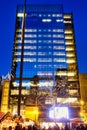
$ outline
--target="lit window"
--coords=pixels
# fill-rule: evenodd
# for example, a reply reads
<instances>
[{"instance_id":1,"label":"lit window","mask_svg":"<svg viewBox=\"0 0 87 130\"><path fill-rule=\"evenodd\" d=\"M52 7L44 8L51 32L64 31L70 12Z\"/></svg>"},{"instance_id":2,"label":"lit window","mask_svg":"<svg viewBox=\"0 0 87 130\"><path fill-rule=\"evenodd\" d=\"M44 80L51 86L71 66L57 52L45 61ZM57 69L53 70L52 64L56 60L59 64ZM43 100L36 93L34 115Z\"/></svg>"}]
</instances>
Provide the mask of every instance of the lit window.
<instances>
[{"instance_id":1,"label":"lit window","mask_svg":"<svg viewBox=\"0 0 87 130\"><path fill-rule=\"evenodd\" d=\"M38 36L34 34L33 34L25 34L25 38L26 37L34 38Z\"/></svg>"},{"instance_id":2,"label":"lit window","mask_svg":"<svg viewBox=\"0 0 87 130\"><path fill-rule=\"evenodd\" d=\"M70 19L71 17L71 15L69 14L65 14L64 17L66 19Z\"/></svg>"},{"instance_id":3,"label":"lit window","mask_svg":"<svg viewBox=\"0 0 87 130\"><path fill-rule=\"evenodd\" d=\"M12 61L16 62L20 62L22 60L19 58L14 58L14 60Z\"/></svg>"},{"instance_id":4,"label":"lit window","mask_svg":"<svg viewBox=\"0 0 87 130\"><path fill-rule=\"evenodd\" d=\"M33 56L31 55L36 55L36 52L24 52L24 55L28 55Z\"/></svg>"},{"instance_id":5,"label":"lit window","mask_svg":"<svg viewBox=\"0 0 87 130\"><path fill-rule=\"evenodd\" d=\"M69 90L69 94L72 95L77 95L78 94L78 90Z\"/></svg>"},{"instance_id":6,"label":"lit window","mask_svg":"<svg viewBox=\"0 0 87 130\"><path fill-rule=\"evenodd\" d=\"M19 91L18 93L18 90L11 90L11 95L18 95Z\"/></svg>"},{"instance_id":7,"label":"lit window","mask_svg":"<svg viewBox=\"0 0 87 130\"><path fill-rule=\"evenodd\" d=\"M40 55L45 56L47 54L44 52L38 52L39 57Z\"/></svg>"},{"instance_id":8,"label":"lit window","mask_svg":"<svg viewBox=\"0 0 87 130\"><path fill-rule=\"evenodd\" d=\"M73 39L73 35L65 35L65 39Z\"/></svg>"},{"instance_id":9,"label":"lit window","mask_svg":"<svg viewBox=\"0 0 87 130\"><path fill-rule=\"evenodd\" d=\"M51 29L48 29L48 32L51 32Z\"/></svg>"},{"instance_id":10,"label":"lit window","mask_svg":"<svg viewBox=\"0 0 87 130\"><path fill-rule=\"evenodd\" d=\"M39 76L52 76L52 73L51 72L40 72L38 71L38 74ZM53 85L53 82L52 81L48 82L50 84L51 87ZM46 85L46 82L42 83L41 86L43 86ZM40 85L40 84L39 84ZM48 86L48 85L47 86Z\"/></svg>"},{"instance_id":11,"label":"lit window","mask_svg":"<svg viewBox=\"0 0 87 130\"><path fill-rule=\"evenodd\" d=\"M53 29L53 32L63 32L63 29Z\"/></svg>"},{"instance_id":12,"label":"lit window","mask_svg":"<svg viewBox=\"0 0 87 130\"><path fill-rule=\"evenodd\" d=\"M40 29L37 31L41 32L43 30Z\"/></svg>"},{"instance_id":13,"label":"lit window","mask_svg":"<svg viewBox=\"0 0 87 130\"><path fill-rule=\"evenodd\" d=\"M25 29L25 32L37 32L37 29Z\"/></svg>"},{"instance_id":14,"label":"lit window","mask_svg":"<svg viewBox=\"0 0 87 130\"><path fill-rule=\"evenodd\" d=\"M17 47L14 48L16 49L21 49L22 47L21 46L17 46Z\"/></svg>"},{"instance_id":15,"label":"lit window","mask_svg":"<svg viewBox=\"0 0 87 130\"><path fill-rule=\"evenodd\" d=\"M67 59L67 63L76 63L76 60L72 59L73 60Z\"/></svg>"},{"instance_id":16,"label":"lit window","mask_svg":"<svg viewBox=\"0 0 87 130\"><path fill-rule=\"evenodd\" d=\"M36 62L36 58L23 58L23 61L30 62Z\"/></svg>"},{"instance_id":17,"label":"lit window","mask_svg":"<svg viewBox=\"0 0 87 130\"><path fill-rule=\"evenodd\" d=\"M43 35L43 37L51 37L51 35Z\"/></svg>"},{"instance_id":18,"label":"lit window","mask_svg":"<svg viewBox=\"0 0 87 130\"><path fill-rule=\"evenodd\" d=\"M73 22L69 20L68 21L64 20L64 23L68 23L71 24Z\"/></svg>"},{"instance_id":19,"label":"lit window","mask_svg":"<svg viewBox=\"0 0 87 130\"><path fill-rule=\"evenodd\" d=\"M13 55L21 55L21 52L17 52Z\"/></svg>"},{"instance_id":20,"label":"lit window","mask_svg":"<svg viewBox=\"0 0 87 130\"><path fill-rule=\"evenodd\" d=\"M39 33L38 37L42 37L41 33L40 35Z\"/></svg>"},{"instance_id":21,"label":"lit window","mask_svg":"<svg viewBox=\"0 0 87 130\"><path fill-rule=\"evenodd\" d=\"M24 49L36 49L36 46L24 46Z\"/></svg>"},{"instance_id":22,"label":"lit window","mask_svg":"<svg viewBox=\"0 0 87 130\"><path fill-rule=\"evenodd\" d=\"M75 76L77 74L74 72L68 72L68 76Z\"/></svg>"},{"instance_id":23,"label":"lit window","mask_svg":"<svg viewBox=\"0 0 87 130\"><path fill-rule=\"evenodd\" d=\"M52 62L52 59L50 58L38 58L38 62Z\"/></svg>"},{"instance_id":24,"label":"lit window","mask_svg":"<svg viewBox=\"0 0 87 130\"><path fill-rule=\"evenodd\" d=\"M51 14L48 14L48 17L51 17Z\"/></svg>"},{"instance_id":25,"label":"lit window","mask_svg":"<svg viewBox=\"0 0 87 130\"><path fill-rule=\"evenodd\" d=\"M22 32L22 29L17 29L16 32Z\"/></svg>"},{"instance_id":26,"label":"lit window","mask_svg":"<svg viewBox=\"0 0 87 130\"><path fill-rule=\"evenodd\" d=\"M16 34L16 37L22 37L22 35L20 34Z\"/></svg>"},{"instance_id":27,"label":"lit window","mask_svg":"<svg viewBox=\"0 0 87 130\"><path fill-rule=\"evenodd\" d=\"M66 47L66 51L72 51L76 49L73 47Z\"/></svg>"},{"instance_id":28,"label":"lit window","mask_svg":"<svg viewBox=\"0 0 87 130\"><path fill-rule=\"evenodd\" d=\"M54 52L53 55L58 56L65 56L65 53L63 52Z\"/></svg>"},{"instance_id":29,"label":"lit window","mask_svg":"<svg viewBox=\"0 0 87 130\"><path fill-rule=\"evenodd\" d=\"M63 34L59 34L59 35L54 34L53 37L56 38L64 38L64 35Z\"/></svg>"},{"instance_id":30,"label":"lit window","mask_svg":"<svg viewBox=\"0 0 87 130\"><path fill-rule=\"evenodd\" d=\"M49 19L42 19L42 22L51 22L53 20Z\"/></svg>"},{"instance_id":31,"label":"lit window","mask_svg":"<svg viewBox=\"0 0 87 130\"><path fill-rule=\"evenodd\" d=\"M67 53L67 55L66 53L67 57L75 57L75 53Z\"/></svg>"},{"instance_id":32,"label":"lit window","mask_svg":"<svg viewBox=\"0 0 87 130\"><path fill-rule=\"evenodd\" d=\"M72 34L73 32L73 30L65 30L65 34Z\"/></svg>"},{"instance_id":33,"label":"lit window","mask_svg":"<svg viewBox=\"0 0 87 130\"><path fill-rule=\"evenodd\" d=\"M22 41L20 40L16 40L15 43L17 44L18 43L22 43Z\"/></svg>"},{"instance_id":34,"label":"lit window","mask_svg":"<svg viewBox=\"0 0 87 130\"><path fill-rule=\"evenodd\" d=\"M43 40L43 43L51 43L53 41L49 40Z\"/></svg>"},{"instance_id":35,"label":"lit window","mask_svg":"<svg viewBox=\"0 0 87 130\"><path fill-rule=\"evenodd\" d=\"M24 43L37 43L37 41L35 40L24 40Z\"/></svg>"},{"instance_id":36,"label":"lit window","mask_svg":"<svg viewBox=\"0 0 87 130\"><path fill-rule=\"evenodd\" d=\"M42 14L39 14L39 17L42 17Z\"/></svg>"},{"instance_id":37,"label":"lit window","mask_svg":"<svg viewBox=\"0 0 87 130\"><path fill-rule=\"evenodd\" d=\"M67 41L66 39L66 43L65 41L66 45L73 45L75 43L72 41Z\"/></svg>"},{"instance_id":38,"label":"lit window","mask_svg":"<svg viewBox=\"0 0 87 130\"><path fill-rule=\"evenodd\" d=\"M42 41L43 40L38 40L38 43L41 43Z\"/></svg>"},{"instance_id":39,"label":"lit window","mask_svg":"<svg viewBox=\"0 0 87 130\"><path fill-rule=\"evenodd\" d=\"M56 22L63 22L63 19L57 19Z\"/></svg>"},{"instance_id":40,"label":"lit window","mask_svg":"<svg viewBox=\"0 0 87 130\"><path fill-rule=\"evenodd\" d=\"M56 50L59 49L64 50L66 48L63 46L55 46L52 48Z\"/></svg>"},{"instance_id":41,"label":"lit window","mask_svg":"<svg viewBox=\"0 0 87 130\"><path fill-rule=\"evenodd\" d=\"M57 62L65 62L67 61L63 58L61 58L57 59L59 58L54 58L54 60L52 61Z\"/></svg>"},{"instance_id":42,"label":"lit window","mask_svg":"<svg viewBox=\"0 0 87 130\"><path fill-rule=\"evenodd\" d=\"M24 13L17 13L17 17L23 17L24 15Z\"/></svg>"},{"instance_id":43,"label":"lit window","mask_svg":"<svg viewBox=\"0 0 87 130\"><path fill-rule=\"evenodd\" d=\"M52 17L62 17L62 14L52 14Z\"/></svg>"},{"instance_id":44,"label":"lit window","mask_svg":"<svg viewBox=\"0 0 87 130\"><path fill-rule=\"evenodd\" d=\"M53 43L64 44L64 40L53 40Z\"/></svg>"}]
</instances>

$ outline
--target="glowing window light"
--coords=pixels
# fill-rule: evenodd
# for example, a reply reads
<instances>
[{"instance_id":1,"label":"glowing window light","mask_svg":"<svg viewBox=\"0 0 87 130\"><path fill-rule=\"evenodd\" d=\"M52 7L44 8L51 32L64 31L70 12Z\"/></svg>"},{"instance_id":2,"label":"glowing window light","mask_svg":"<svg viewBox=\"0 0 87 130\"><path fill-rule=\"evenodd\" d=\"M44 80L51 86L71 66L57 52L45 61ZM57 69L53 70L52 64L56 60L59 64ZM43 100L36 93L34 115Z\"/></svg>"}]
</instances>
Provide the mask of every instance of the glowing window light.
<instances>
[{"instance_id":1,"label":"glowing window light","mask_svg":"<svg viewBox=\"0 0 87 130\"><path fill-rule=\"evenodd\" d=\"M36 34L25 34L25 37L34 38L38 37L37 36Z\"/></svg>"},{"instance_id":2,"label":"glowing window light","mask_svg":"<svg viewBox=\"0 0 87 130\"><path fill-rule=\"evenodd\" d=\"M17 34L16 37L22 37L22 35L21 34Z\"/></svg>"},{"instance_id":3,"label":"glowing window light","mask_svg":"<svg viewBox=\"0 0 87 130\"><path fill-rule=\"evenodd\" d=\"M22 32L22 29L17 29L16 32Z\"/></svg>"},{"instance_id":4,"label":"glowing window light","mask_svg":"<svg viewBox=\"0 0 87 130\"><path fill-rule=\"evenodd\" d=\"M53 40L53 43L64 44L64 40Z\"/></svg>"},{"instance_id":5,"label":"glowing window light","mask_svg":"<svg viewBox=\"0 0 87 130\"><path fill-rule=\"evenodd\" d=\"M23 17L24 15L24 13L19 13L18 12L17 17Z\"/></svg>"},{"instance_id":6,"label":"glowing window light","mask_svg":"<svg viewBox=\"0 0 87 130\"><path fill-rule=\"evenodd\" d=\"M68 76L75 76L77 74L74 72L68 72Z\"/></svg>"},{"instance_id":7,"label":"glowing window light","mask_svg":"<svg viewBox=\"0 0 87 130\"><path fill-rule=\"evenodd\" d=\"M65 52L54 52L53 55L60 56L65 56Z\"/></svg>"},{"instance_id":8,"label":"glowing window light","mask_svg":"<svg viewBox=\"0 0 87 130\"><path fill-rule=\"evenodd\" d=\"M36 62L36 58L24 58L23 61L30 62Z\"/></svg>"},{"instance_id":9,"label":"glowing window light","mask_svg":"<svg viewBox=\"0 0 87 130\"><path fill-rule=\"evenodd\" d=\"M59 58L54 58L54 60L52 61L57 62L66 62L66 59L62 58L57 59Z\"/></svg>"},{"instance_id":10,"label":"glowing window light","mask_svg":"<svg viewBox=\"0 0 87 130\"><path fill-rule=\"evenodd\" d=\"M67 15L66 13L64 16L65 19L70 19L71 17L71 15L69 14Z\"/></svg>"},{"instance_id":11,"label":"glowing window light","mask_svg":"<svg viewBox=\"0 0 87 130\"><path fill-rule=\"evenodd\" d=\"M22 41L20 40L16 40L15 43L17 44L18 43L22 43Z\"/></svg>"},{"instance_id":12,"label":"glowing window light","mask_svg":"<svg viewBox=\"0 0 87 130\"><path fill-rule=\"evenodd\" d=\"M19 91L17 90L11 90L11 95L18 95L19 93Z\"/></svg>"},{"instance_id":13,"label":"glowing window light","mask_svg":"<svg viewBox=\"0 0 87 130\"><path fill-rule=\"evenodd\" d=\"M73 36L71 35L67 35L66 34L65 39L73 39Z\"/></svg>"},{"instance_id":14,"label":"glowing window light","mask_svg":"<svg viewBox=\"0 0 87 130\"><path fill-rule=\"evenodd\" d=\"M21 55L21 52L17 52L13 55Z\"/></svg>"},{"instance_id":15,"label":"glowing window light","mask_svg":"<svg viewBox=\"0 0 87 130\"><path fill-rule=\"evenodd\" d=\"M22 47L21 46L17 46L17 47L14 48L16 49L21 49Z\"/></svg>"},{"instance_id":16,"label":"glowing window light","mask_svg":"<svg viewBox=\"0 0 87 130\"><path fill-rule=\"evenodd\" d=\"M72 41L68 42L70 41L66 41L66 45L73 45L75 43Z\"/></svg>"},{"instance_id":17,"label":"glowing window light","mask_svg":"<svg viewBox=\"0 0 87 130\"><path fill-rule=\"evenodd\" d=\"M77 98L65 98L67 99L63 98L57 98L57 102L62 103L60 102L67 103L73 103L77 102Z\"/></svg>"},{"instance_id":18,"label":"glowing window light","mask_svg":"<svg viewBox=\"0 0 87 130\"><path fill-rule=\"evenodd\" d=\"M44 59L40 58L39 57L38 62L52 62L52 59L50 58L42 58Z\"/></svg>"},{"instance_id":19,"label":"glowing window light","mask_svg":"<svg viewBox=\"0 0 87 130\"><path fill-rule=\"evenodd\" d=\"M63 22L63 19L57 19L56 22Z\"/></svg>"},{"instance_id":20,"label":"glowing window light","mask_svg":"<svg viewBox=\"0 0 87 130\"><path fill-rule=\"evenodd\" d=\"M55 38L64 38L64 35L62 34L57 34L59 35L55 34L52 36Z\"/></svg>"},{"instance_id":21,"label":"glowing window light","mask_svg":"<svg viewBox=\"0 0 87 130\"><path fill-rule=\"evenodd\" d=\"M53 29L53 32L63 32L63 29Z\"/></svg>"},{"instance_id":22,"label":"glowing window light","mask_svg":"<svg viewBox=\"0 0 87 130\"><path fill-rule=\"evenodd\" d=\"M69 57L74 57L75 55L75 53L70 53L72 54L66 54L68 58Z\"/></svg>"},{"instance_id":23,"label":"glowing window light","mask_svg":"<svg viewBox=\"0 0 87 130\"><path fill-rule=\"evenodd\" d=\"M25 32L37 32L37 29L25 29Z\"/></svg>"},{"instance_id":24,"label":"glowing window light","mask_svg":"<svg viewBox=\"0 0 87 130\"><path fill-rule=\"evenodd\" d=\"M65 34L72 34L73 32L73 30L65 30Z\"/></svg>"},{"instance_id":25,"label":"glowing window light","mask_svg":"<svg viewBox=\"0 0 87 130\"><path fill-rule=\"evenodd\" d=\"M20 62L22 60L19 58L14 58L14 60L12 61L16 62Z\"/></svg>"},{"instance_id":26,"label":"glowing window light","mask_svg":"<svg viewBox=\"0 0 87 130\"><path fill-rule=\"evenodd\" d=\"M66 47L66 51L72 51L76 49L73 47Z\"/></svg>"},{"instance_id":27,"label":"glowing window light","mask_svg":"<svg viewBox=\"0 0 87 130\"><path fill-rule=\"evenodd\" d=\"M13 82L13 86L19 86L19 83L15 82Z\"/></svg>"},{"instance_id":28,"label":"glowing window light","mask_svg":"<svg viewBox=\"0 0 87 130\"><path fill-rule=\"evenodd\" d=\"M65 50L65 46L54 46L53 49L57 50L58 49Z\"/></svg>"},{"instance_id":29,"label":"glowing window light","mask_svg":"<svg viewBox=\"0 0 87 130\"><path fill-rule=\"evenodd\" d=\"M52 73L50 72L38 72L39 77L40 75L43 76L52 76Z\"/></svg>"},{"instance_id":30,"label":"glowing window light","mask_svg":"<svg viewBox=\"0 0 87 130\"><path fill-rule=\"evenodd\" d=\"M72 21L64 21L64 23L70 23L71 25Z\"/></svg>"},{"instance_id":31,"label":"glowing window light","mask_svg":"<svg viewBox=\"0 0 87 130\"><path fill-rule=\"evenodd\" d=\"M24 52L24 55L30 55L31 56L36 55L36 52Z\"/></svg>"},{"instance_id":32,"label":"glowing window light","mask_svg":"<svg viewBox=\"0 0 87 130\"><path fill-rule=\"evenodd\" d=\"M76 63L76 60L74 59L70 60L72 59L67 59L67 63Z\"/></svg>"},{"instance_id":33,"label":"glowing window light","mask_svg":"<svg viewBox=\"0 0 87 130\"><path fill-rule=\"evenodd\" d=\"M24 43L37 43L37 41L35 40L24 40Z\"/></svg>"},{"instance_id":34,"label":"glowing window light","mask_svg":"<svg viewBox=\"0 0 87 130\"><path fill-rule=\"evenodd\" d=\"M36 46L24 46L24 49L36 49Z\"/></svg>"},{"instance_id":35,"label":"glowing window light","mask_svg":"<svg viewBox=\"0 0 87 130\"><path fill-rule=\"evenodd\" d=\"M52 17L62 17L62 14L52 14Z\"/></svg>"},{"instance_id":36,"label":"glowing window light","mask_svg":"<svg viewBox=\"0 0 87 130\"><path fill-rule=\"evenodd\" d=\"M42 22L51 22L53 20L49 19L42 19Z\"/></svg>"},{"instance_id":37,"label":"glowing window light","mask_svg":"<svg viewBox=\"0 0 87 130\"><path fill-rule=\"evenodd\" d=\"M67 74L67 72L57 72L56 75L59 76L57 75L61 76L59 75L63 76L66 76Z\"/></svg>"}]
</instances>

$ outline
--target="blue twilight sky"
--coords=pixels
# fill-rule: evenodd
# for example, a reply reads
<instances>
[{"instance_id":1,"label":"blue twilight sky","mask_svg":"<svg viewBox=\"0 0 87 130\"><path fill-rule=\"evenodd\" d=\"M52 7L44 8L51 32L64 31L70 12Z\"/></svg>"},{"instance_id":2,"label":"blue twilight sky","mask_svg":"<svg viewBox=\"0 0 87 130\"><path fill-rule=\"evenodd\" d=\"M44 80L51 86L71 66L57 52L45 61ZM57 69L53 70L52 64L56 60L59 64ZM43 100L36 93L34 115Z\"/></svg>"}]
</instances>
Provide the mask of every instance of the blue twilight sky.
<instances>
[{"instance_id":1,"label":"blue twilight sky","mask_svg":"<svg viewBox=\"0 0 87 130\"><path fill-rule=\"evenodd\" d=\"M74 21L75 38L76 42L77 53L78 63L78 67L79 73L87 73L87 13L87 0L27 0L27 3L32 4L63 4L64 6L64 12L71 12L73 13ZM16 17L16 10L17 4L22 4L25 2L22 0L1 0L0 3L0 76L4 75L4 76L10 71L12 58L12 52L14 40L15 25Z\"/></svg>"}]
</instances>

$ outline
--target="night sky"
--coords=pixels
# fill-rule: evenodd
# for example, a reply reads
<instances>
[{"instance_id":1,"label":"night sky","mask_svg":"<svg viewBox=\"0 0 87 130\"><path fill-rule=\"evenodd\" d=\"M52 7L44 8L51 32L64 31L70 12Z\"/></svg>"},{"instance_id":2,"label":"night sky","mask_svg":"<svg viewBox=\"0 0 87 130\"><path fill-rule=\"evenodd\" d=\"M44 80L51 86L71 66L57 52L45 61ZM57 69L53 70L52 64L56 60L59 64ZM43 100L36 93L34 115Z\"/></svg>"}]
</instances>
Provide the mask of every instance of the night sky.
<instances>
[{"instance_id":1,"label":"night sky","mask_svg":"<svg viewBox=\"0 0 87 130\"><path fill-rule=\"evenodd\" d=\"M58 4L63 4L64 6L64 12L67 13L67 12L70 13L72 12L73 14L74 22L74 26L75 36L76 46L78 62L78 69L79 73L87 73L87 13L87 0L27 0L27 4ZM14 40L15 25L16 19L16 10L17 4L22 4L25 2L22 0L1 0L0 3L0 76L4 75L5 76L10 71L12 59L12 52Z\"/></svg>"}]
</instances>

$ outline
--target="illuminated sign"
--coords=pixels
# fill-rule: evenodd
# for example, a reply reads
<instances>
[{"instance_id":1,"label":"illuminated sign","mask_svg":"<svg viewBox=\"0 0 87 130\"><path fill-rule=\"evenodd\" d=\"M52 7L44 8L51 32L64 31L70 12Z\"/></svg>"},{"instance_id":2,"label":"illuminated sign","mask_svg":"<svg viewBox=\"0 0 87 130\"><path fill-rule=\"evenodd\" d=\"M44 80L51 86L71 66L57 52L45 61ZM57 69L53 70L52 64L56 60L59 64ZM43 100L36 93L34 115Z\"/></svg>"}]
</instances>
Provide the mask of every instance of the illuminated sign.
<instances>
[{"instance_id":1,"label":"illuminated sign","mask_svg":"<svg viewBox=\"0 0 87 130\"><path fill-rule=\"evenodd\" d=\"M49 113L49 117L53 119L56 119L65 118L69 119L68 108L66 107L54 107L50 109Z\"/></svg>"}]
</instances>

